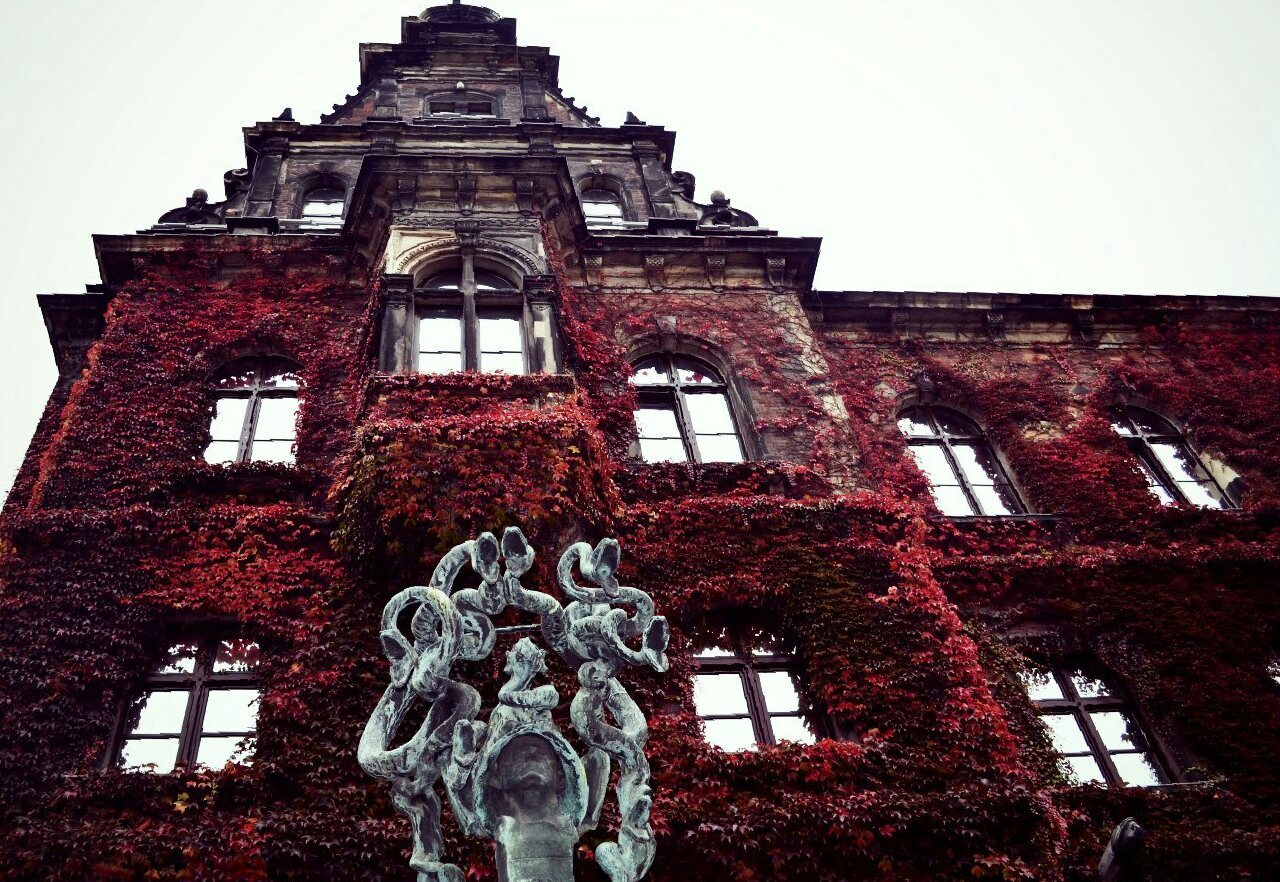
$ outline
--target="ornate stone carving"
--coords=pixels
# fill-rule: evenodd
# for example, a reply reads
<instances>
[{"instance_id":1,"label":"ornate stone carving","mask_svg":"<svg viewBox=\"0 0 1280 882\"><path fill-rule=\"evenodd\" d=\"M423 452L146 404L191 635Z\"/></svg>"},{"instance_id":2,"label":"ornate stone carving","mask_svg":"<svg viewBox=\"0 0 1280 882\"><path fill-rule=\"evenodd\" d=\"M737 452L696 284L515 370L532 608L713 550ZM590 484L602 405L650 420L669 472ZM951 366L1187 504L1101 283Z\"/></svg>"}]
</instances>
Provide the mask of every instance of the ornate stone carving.
<instances>
[{"instance_id":1,"label":"ornate stone carving","mask_svg":"<svg viewBox=\"0 0 1280 882\"><path fill-rule=\"evenodd\" d=\"M726 266L727 262L725 255L706 255L705 264L709 287L717 291L722 290L725 284Z\"/></svg>"},{"instance_id":2,"label":"ornate stone carving","mask_svg":"<svg viewBox=\"0 0 1280 882\"><path fill-rule=\"evenodd\" d=\"M208 203L209 195L204 189L197 189L185 201L185 206L167 212L159 218L159 223L164 223L194 225L217 225L223 222L215 206Z\"/></svg>"},{"instance_id":3,"label":"ornate stone carving","mask_svg":"<svg viewBox=\"0 0 1280 882\"><path fill-rule=\"evenodd\" d=\"M999 343L1006 341L1005 322L1005 315L1002 311L995 310L986 312L984 317L985 327L988 337L993 342Z\"/></svg>"},{"instance_id":4,"label":"ornate stone carving","mask_svg":"<svg viewBox=\"0 0 1280 882\"><path fill-rule=\"evenodd\" d=\"M391 665L391 682L368 721L358 749L358 760L368 773L391 783L393 803L412 823L414 846L411 864L421 882L463 882L462 870L442 861L441 803L435 785L442 781L455 817L466 834L494 840L500 882L573 882L573 854L580 834L597 826L615 761L619 766L617 796L622 821L617 840L597 847L595 857L612 882L637 882L650 868L656 851L650 820L649 766L644 751L649 731L643 714L616 677L628 664L666 671L669 628L645 592L619 585L615 574L622 554L617 542L607 538L595 548L580 542L563 553L556 571L560 588L571 599L567 606L549 594L525 589L521 583L536 557L520 530L508 527L500 543L490 532L452 549L438 564L428 586L404 590L388 603L382 615L381 642ZM511 608L538 615L542 639L564 663L577 668L580 687L571 705L570 719L588 754L581 758L557 727L551 713L561 700L554 686L534 684L546 670L546 652L527 637L507 651L506 682L487 724L476 719L482 702L475 688L452 679L455 662L483 660L493 653L499 633L491 619ZM424 721L410 739L392 748L404 716L419 701L431 702ZM481 577L481 587L453 592L456 578L467 564ZM411 611L408 635L399 625ZM591 584L578 585L575 569Z\"/></svg>"},{"instance_id":5,"label":"ornate stone carving","mask_svg":"<svg viewBox=\"0 0 1280 882\"><path fill-rule=\"evenodd\" d=\"M447 236L420 243L406 250L394 259L391 269L398 274L413 274L419 266L431 262L443 254L458 253L466 243L455 236ZM474 246L477 252L488 253L503 259L517 269L520 275L538 275L546 272L546 267L528 251L506 242L480 235L475 241ZM457 219L450 219L448 226L452 227Z\"/></svg>"},{"instance_id":6,"label":"ornate stone carving","mask_svg":"<svg viewBox=\"0 0 1280 882\"><path fill-rule=\"evenodd\" d=\"M647 281L650 289L656 292L662 290L666 285L666 258L661 255L644 255L644 267Z\"/></svg>"},{"instance_id":7,"label":"ornate stone carving","mask_svg":"<svg viewBox=\"0 0 1280 882\"><path fill-rule=\"evenodd\" d=\"M730 199L721 191L714 191L711 197L711 206L701 206L703 213L700 223L701 226L758 227L759 223L755 217L747 212L732 207Z\"/></svg>"}]
</instances>

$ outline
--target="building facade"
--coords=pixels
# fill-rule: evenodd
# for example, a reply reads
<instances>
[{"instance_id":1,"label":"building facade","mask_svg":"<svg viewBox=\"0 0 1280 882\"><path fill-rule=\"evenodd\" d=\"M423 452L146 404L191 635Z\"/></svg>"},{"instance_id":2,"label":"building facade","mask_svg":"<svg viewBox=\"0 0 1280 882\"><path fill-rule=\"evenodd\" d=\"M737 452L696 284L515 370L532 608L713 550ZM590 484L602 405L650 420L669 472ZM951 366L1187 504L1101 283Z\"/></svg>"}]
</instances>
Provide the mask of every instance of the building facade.
<instances>
[{"instance_id":1,"label":"building facade","mask_svg":"<svg viewBox=\"0 0 1280 882\"><path fill-rule=\"evenodd\" d=\"M401 42L361 47L361 88L314 125L283 115L245 129L249 168L227 172L224 201L199 191L145 232L94 237L103 279L84 294L39 297L61 375L0 522L0 880L407 880L408 825L355 761L360 732L387 679L376 623L389 596L426 580L443 553L483 531L520 525L540 554L535 572L550 591L557 554L573 541L621 540L624 581L650 592L673 625L672 671L633 682L650 722L658 880L1092 880L1114 828L1133 816L1146 838L1123 851L1122 878L1185 882L1280 878L1280 585L1276 581L1280 499L1280 303L1268 299L815 291L820 239L783 237L673 165L674 133L635 118L607 128L560 90L554 54L518 44L514 20L457 2L404 19ZM448 855L479 879L493 878L490 849L462 838L445 818ZM497 663L460 672L491 700L503 675ZM604 879L589 855L616 817L580 847L579 879Z\"/></svg>"}]
</instances>

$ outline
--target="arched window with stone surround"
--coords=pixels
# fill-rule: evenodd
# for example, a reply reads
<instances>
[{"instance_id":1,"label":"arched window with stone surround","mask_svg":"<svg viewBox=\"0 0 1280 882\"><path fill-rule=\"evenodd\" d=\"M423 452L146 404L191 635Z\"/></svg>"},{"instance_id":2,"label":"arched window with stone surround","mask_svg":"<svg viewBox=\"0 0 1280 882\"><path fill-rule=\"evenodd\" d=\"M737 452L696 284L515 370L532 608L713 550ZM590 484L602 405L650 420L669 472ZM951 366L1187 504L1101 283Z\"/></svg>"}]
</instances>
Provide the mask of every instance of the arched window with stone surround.
<instances>
[{"instance_id":1,"label":"arched window with stone surround","mask_svg":"<svg viewBox=\"0 0 1280 882\"><path fill-rule=\"evenodd\" d=\"M319 229L335 229L343 226L346 207L346 191L344 183L338 178L326 175L315 179L309 183L302 198L299 216L304 227Z\"/></svg>"},{"instance_id":2,"label":"arched window with stone surround","mask_svg":"<svg viewBox=\"0 0 1280 882\"><path fill-rule=\"evenodd\" d=\"M663 354L644 358L634 364L632 379L638 398L636 417L641 457L647 462L737 463L745 460L746 453L733 408L728 386L720 372L706 363L688 356Z\"/></svg>"},{"instance_id":3,"label":"arched window with stone surround","mask_svg":"<svg viewBox=\"0 0 1280 882\"><path fill-rule=\"evenodd\" d=\"M1186 434L1162 416L1143 408L1125 405L1114 407L1111 412L1112 428L1124 439L1143 473L1151 493L1164 505L1184 503L1211 509L1231 509L1237 506L1225 488L1191 447Z\"/></svg>"},{"instance_id":4,"label":"arched window with stone surround","mask_svg":"<svg viewBox=\"0 0 1280 882\"><path fill-rule=\"evenodd\" d=\"M584 191L581 195L581 202L585 219L588 227L597 228L617 227L625 225L626 219L621 197L611 190L597 188Z\"/></svg>"},{"instance_id":5,"label":"arched window with stone surround","mask_svg":"<svg viewBox=\"0 0 1280 882\"><path fill-rule=\"evenodd\" d=\"M438 374L468 371L522 375L530 372L522 293L514 282L495 271L479 268L467 261L434 271L417 290L417 371Z\"/></svg>"},{"instance_id":6,"label":"arched window with stone surround","mask_svg":"<svg viewBox=\"0 0 1280 882\"><path fill-rule=\"evenodd\" d=\"M953 409L920 403L904 410L898 416L898 427L907 440L911 454L930 483L935 504L944 515L952 517L1003 516L1025 513L1026 509L981 428L973 421Z\"/></svg>"},{"instance_id":7,"label":"arched window with stone surround","mask_svg":"<svg viewBox=\"0 0 1280 882\"><path fill-rule=\"evenodd\" d=\"M255 356L236 360L216 372L212 380L215 403L204 460L212 464L266 462L290 465L294 463L294 450L301 384L296 363L277 356Z\"/></svg>"}]
</instances>

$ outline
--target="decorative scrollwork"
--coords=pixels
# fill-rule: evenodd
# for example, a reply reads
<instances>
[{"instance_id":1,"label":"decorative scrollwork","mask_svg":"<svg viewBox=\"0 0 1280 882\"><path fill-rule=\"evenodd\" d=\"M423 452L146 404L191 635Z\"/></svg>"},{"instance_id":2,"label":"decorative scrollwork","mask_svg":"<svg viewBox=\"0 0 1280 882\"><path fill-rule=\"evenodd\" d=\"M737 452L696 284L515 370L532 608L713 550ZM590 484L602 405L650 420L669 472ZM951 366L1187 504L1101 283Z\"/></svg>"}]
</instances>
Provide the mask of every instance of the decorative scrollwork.
<instances>
[{"instance_id":1,"label":"decorative scrollwork","mask_svg":"<svg viewBox=\"0 0 1280 882\"><path fill-rule=\"evenodd\" d=\"M391 665L390 684L366 725L357 755L367 773L391 783L393 804L411 820L414 842L411 864L422 882L462 882L461 869L443 862L438 781L442 783L464 833L496 842L500 877L507 882L572 882L574 848L581 833L597 827L614 761L619 767L617 794L622 822L617 841L596 848L597 860L613 882L637 882L650 868L657 850L649 817L652 801L645 747L649 732L645 716L616 677L629 664L666 671L669 628L646 593L617 583L621 546L610 538L595 547L579 542L563 553L557 569L558 585L571 600L566 606L550 594L524 588L520 579L532 569L535 552L518 528L507 528L500 543L491 532L454 548L440 560L427 587L408 588L386 604L379 637ZM556 726L551 713L561 700L554 686L533 684L546 670L546 652L528 637L507 651L507 680L487 724L476 719L481 703L477 690L453 679L454 663L489 658L499 635L491 619L510 607L537 615L544 642L564 663L577 668L580 688L571 704L570 720L589 752L581 758ZM408 712L417 701L431 702L424 722L407 742L391 747ZM459 573L468 565L480 576L480 587L453 592ZM412 609L408 637L400 624ZM577 584L575 569L589 585Z\"/></svg>"}]
</instances>

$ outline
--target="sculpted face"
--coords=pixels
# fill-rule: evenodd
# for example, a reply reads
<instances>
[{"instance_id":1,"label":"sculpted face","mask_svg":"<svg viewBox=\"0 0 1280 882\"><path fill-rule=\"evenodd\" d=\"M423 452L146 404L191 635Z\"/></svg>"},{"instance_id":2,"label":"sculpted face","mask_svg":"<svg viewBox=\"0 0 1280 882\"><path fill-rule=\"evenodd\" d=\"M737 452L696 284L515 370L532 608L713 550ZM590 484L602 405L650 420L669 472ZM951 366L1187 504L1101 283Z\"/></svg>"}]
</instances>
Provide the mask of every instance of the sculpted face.
<instances>
[{"instance_id":1,"label":"sculpted face","mask_svg":"<svg viewBox=\"0 0 1280 882\"><path fill-rule=\"evenodd\" d=\"M558 813L563 773L560 760L551 745L543 738L533 735L522 735L511 742L504 748L497 765L496 787L504 798L507 813L522 820L545 820Z\"/></svg>"}]
</instances>

